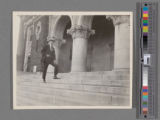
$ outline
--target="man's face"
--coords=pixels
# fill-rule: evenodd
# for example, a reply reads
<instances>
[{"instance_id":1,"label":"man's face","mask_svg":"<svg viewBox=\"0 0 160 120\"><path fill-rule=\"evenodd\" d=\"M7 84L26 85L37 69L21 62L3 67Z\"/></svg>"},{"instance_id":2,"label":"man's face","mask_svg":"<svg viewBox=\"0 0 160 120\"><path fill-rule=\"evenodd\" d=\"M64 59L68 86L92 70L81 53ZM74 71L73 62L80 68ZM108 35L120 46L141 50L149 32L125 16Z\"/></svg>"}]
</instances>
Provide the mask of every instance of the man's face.
<instances>
[{"instance_id":1,"label":"man's face","mask_svg":"<svg viewBox=\"0 0 160 120\"><path fill-rule=\"evenodd\" d=\"M50 50L53 51L54 46L53 45L53 41L49 41L49 43L48 43L50 47Z\"/></svg>"}]
</instances>

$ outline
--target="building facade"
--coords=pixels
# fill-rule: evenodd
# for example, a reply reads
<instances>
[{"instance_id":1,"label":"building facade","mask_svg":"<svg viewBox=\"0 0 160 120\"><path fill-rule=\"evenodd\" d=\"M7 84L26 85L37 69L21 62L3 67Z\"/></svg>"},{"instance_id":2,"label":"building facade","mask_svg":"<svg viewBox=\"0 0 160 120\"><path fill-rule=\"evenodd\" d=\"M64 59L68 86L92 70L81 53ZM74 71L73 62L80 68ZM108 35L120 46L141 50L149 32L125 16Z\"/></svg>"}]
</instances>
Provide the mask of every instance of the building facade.
<instances>
[{"instance_id":1,"label":"building facade","mask_svg":"<svg viewBox=\"0 0 160 120\"><path fill-rule=\"evenodd\" d=\"M22 20L22 24L20 38L18 54L18 63L19 67L16 67L20 70L27 71L33 71L35 66L37 71L41 71L41 66L40 62L41 56L41 50L43 46L47 43L47 39L52 39L55 41L54 44L56 55L57 62L59 63L60 72L64 73L69 72L74 72L97 71L109 71L117 69L129 69L130 64L129 63L130 59L129 55L130 49L130 22L128 15L96 16L59 16L61 15L55 16L32 16L28 19Z\"/></svg>"},{"instance_id":2,"label":"building facade","mask_svg":"<svg viewBox=\"0 0 160 120\"><path fill-rule=\"evenodd\" d=\"M49 84L42 83L41 74L27 74L23 76L18 76L17 84L17 104L23 106L33 105L34 106L42 105L56 106L54 105L63 106L131 106L131 93L130 50L130 43L131 41L130 36L131 30L130 15L66 15L56 15L40 16L21 16L21 20L20 37L17 54L17 70L27 72L38 72L42 70L40 61L41 59L41 49L46 44L48 39L52 39L54 41L54 45L56 56L56 60L59 66L59 73L58 76L62 79L56 80L52 79L53 74L47 74L47 81Z\"/></svg>"}]
</instances>

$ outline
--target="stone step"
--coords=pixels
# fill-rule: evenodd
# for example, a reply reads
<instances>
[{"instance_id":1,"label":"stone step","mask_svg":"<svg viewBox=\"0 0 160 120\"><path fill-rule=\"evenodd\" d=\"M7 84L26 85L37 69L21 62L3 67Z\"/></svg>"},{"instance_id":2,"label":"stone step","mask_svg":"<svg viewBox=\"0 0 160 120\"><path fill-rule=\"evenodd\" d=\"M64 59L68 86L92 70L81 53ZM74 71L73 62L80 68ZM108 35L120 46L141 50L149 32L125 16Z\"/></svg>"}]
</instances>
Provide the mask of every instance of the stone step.
<instances>
[{"instance_id":1,"label":"stone step","mask_svg":"<svg viewBox=\"0 0 160 120\"><path fill-rule=\"evenodd\" d=\"M89 105L119 105L117 104L124 105L122 104L129 105L127 104L129 101L129 96L116 95L112 94L94 93L90 92L76 91L71 90L55 89L49 90L48 88L49 92L47 94L46 90L47 92L46 88L42 89L38 88L30 89L27 90L26 88L24 89L21 88L17 91L21 91L20 94L24 96L22 97L29 97L31 99L37 99L38 101L40 100L42 102L46 102L50 104L54 104L56 102L55 99L58 95L59 96L65 99L69 99L70 102L71 100L82 104L83 103L85 103Z\"/></svg>"},{"instance_id":2,"label":"stone step","mask_svg":"<svg viewBox=\"0 0 160 120\"><path fill-rule=\"evenodd\" d=\"M23 93L19 93L18 96L20 96L20 99L18 99L19 104L17 105L26 106L24 105L34 106L32 105L37 106L72 106L70 105L75 106L88 106L90 105L85 103L85 102L77 100L75 101L76 100L69 98L71 97L63 97L58 95L55 97L54 98L52 102L48 103L48 100L44 101L45 100L37 99L40 97L35 97L35 94L42 97L41 98L45 97L44 96L43 94L39 94L38 92L38 94L33 92L31 93L21 92ZM52 100L51 98L50 102ZM26 95L27 93L27 97Z\"/></svg>"},{"instance_id":3,"label":"stone step","mask_svg":"<svg viewBox=\"0 0 160 120\"><path fill-rule=\"evenodd\" d=\"M90 92L111 94L120 95L129 95L129 93L130 89L128 87L110 86L112 85L108 86L94 85L88 85L72 84L65 84L49 83L45 84L43 83L39 84L38 82L38 84L33 82L32 83L28 82L25 83L24 81L23 83L19 84L20 88L25 88L22 90L29 89L43 89L45 88L46 90L50 89L48 90L57 89L71 90L82 91L86 91Z\"/></svg>"},{"instance_id":4,"label":"stone step","mask_svg":"<svg viewBox=\"0 0 160 120\"><path fill-rule=\"evenodd\" d=\"M36 102L38 103L34 103L32 104L37 105L41 104L43 106L47 104L52 105L54 104L54 96L50 95L44 94L33 92L29 91L31 90L26 91L28 90L24 91L21 91L17 92L17 97L21 96L19 97L23 98L22 100L21 98L21 102L19 99L20 104L22 101L23 103L24 98L25 100L26 102L28 98L28 100L31 100L31 101L28 101L26 104L31 102L32 101L38 101Z\"/></svg>"},{"instance_id":5,"label":"stone step","mask_svg":"<svg viewBox=\"0 0 160 120\"><path fill-rule=\"evenodd\" d=\"M49 106L53 104L49 104L45 102L38 101L33 99L31 99L27 97L21 96L19 93L16 99L17 101L17 106L39 106L43 105L44 106Z\"/></svg>"},{"instance_id":6,"label":"stone step","mask_svg":"<svg viewBox=\"0 0 160 120\"><path fill-rule=\"evenodd\" d=\"M83 72L67 73L61 73L57 75L62 79L76 79L77 81L79 80L83 80L87 79L92 80L100 80L98 79L105 80L128 80L129 78L129 71L102 71L98 72ZM31 80L39 80L43 79L41 77L42 75L38 73L39 74L26 74L22 76L19 76L19 80L29 81L28 78L34 78ZM53 74L49 73L47 75L47 79L53 79Z\"/></svg>"},{"instance_id":7,"label":"stone step","mask_svg":"<svg viewBox=\"0 0 160 120\"><path fill-rule=\"evenodd\" d=\"M77 72L63 73L58 73L63 76L64 74L64 76L69 75L76 75L77 76L78 75L88 76L92 75L91 76L98 75L102 76L100 75L107 75L105 74L110 75L116 75L114 74L118 75L129 74L129 69L122 69L118 70L106 71L98 71L84 72Z\"/></svg>"},{"instance_id":8,"label":"stone step","mask_svg":"<svg viewBox=\"0 0 160 120\"><path fill-rule=\"evenodd\" d=\"M95 86L96 85L100 86L104 86L119 87L129 87L130 85L130 80L101 80L103 79L96 80L84 79L86 80L82 79L84 80L67 79L57 79L59 80L54 79L56 80L50 79L45 80L47 81L47 85L50 86L54 85L55 84L64 84L73 85L71 84L76 85L74 84L78 85L76 84L81 85L91 85ZM21 85L19 84L33 85L44 86L44 85L43 81L39 79L40 80L34 80L30 81L32 80L26 81L28 80L22 81L18 81L17 84Z\"/></svg>"},{"instance_id":9,"label":"stone step","mask_svg":"<svg viewBox=\"0 0 160 120\"><path fill-rule=\"evenodd\" d=\"M26 104L43 105L63 105L61 106L68 105L76 105L99 106L103 105L104 106L125 105L129 105L129 103L130 95L129 97L130 89L129 70L123 70L121 71L111 71L89 72L85 72L67 73L59 74L60 79L53 79L53 74L49 73L48 72L47 77L46 79L47 83L43 83L41 76L41 73L32 74L28 74L28 73L18 75L17 79L17 95L19 96L18 100L19 100L21 105ZM31 100L32 101L28 102L27 101L27 100Z\"/></svg>"}]
</instances>

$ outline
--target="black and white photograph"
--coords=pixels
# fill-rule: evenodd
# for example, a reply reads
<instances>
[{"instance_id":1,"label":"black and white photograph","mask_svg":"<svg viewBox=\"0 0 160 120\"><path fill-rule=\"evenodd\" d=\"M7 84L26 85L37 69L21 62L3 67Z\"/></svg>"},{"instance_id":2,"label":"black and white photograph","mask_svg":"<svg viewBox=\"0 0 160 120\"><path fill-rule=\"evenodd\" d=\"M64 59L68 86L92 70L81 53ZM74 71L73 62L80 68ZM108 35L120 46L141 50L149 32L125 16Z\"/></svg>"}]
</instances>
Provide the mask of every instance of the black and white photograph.
<instances>
[{"instance_id":1,"label":"black and white photograph","mask_svg":"<svg viewBox=\"0 0 160 120\"><path fill-rule=\"evenodd\" d=\"M42 12L14 11L12 15L12 52L13 56L12 61L13 67L12 71L13 79L13 108L16 109L132 109L132 80L133 74L132 70L133 48L133 17L132 12L123 12L119 11L113 12L57 12Z\"/></svg>"}]
</instances>

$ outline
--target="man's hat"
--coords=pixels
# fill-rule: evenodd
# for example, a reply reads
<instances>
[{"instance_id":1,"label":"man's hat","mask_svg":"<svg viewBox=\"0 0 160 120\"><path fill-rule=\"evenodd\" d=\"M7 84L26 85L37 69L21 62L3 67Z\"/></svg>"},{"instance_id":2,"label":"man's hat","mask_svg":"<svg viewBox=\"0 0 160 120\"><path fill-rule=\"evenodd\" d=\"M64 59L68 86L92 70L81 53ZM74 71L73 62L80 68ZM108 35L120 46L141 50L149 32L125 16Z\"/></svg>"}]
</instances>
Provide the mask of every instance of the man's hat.
<instances>
[{"instance_id":1,"label":"man's hat","mask_svg":"<svg viewBox=\"0 0 160 120\"><path fill-rule=\"evenodd\" d=\"M53 42L55 41L51 39L52 40L47 40L48 43L52 41Z\"/></svg>"},{"instance_id":2,"label":"man's hat","mask_svg":"<svg viewBox=\"0 0 160 120\"><path fill-rule=\"evenodd\" d=\"M55 37L47 37L47 41L49 44L50 41L54 42L55 41Z\"/></svg>"}]
</instances>

